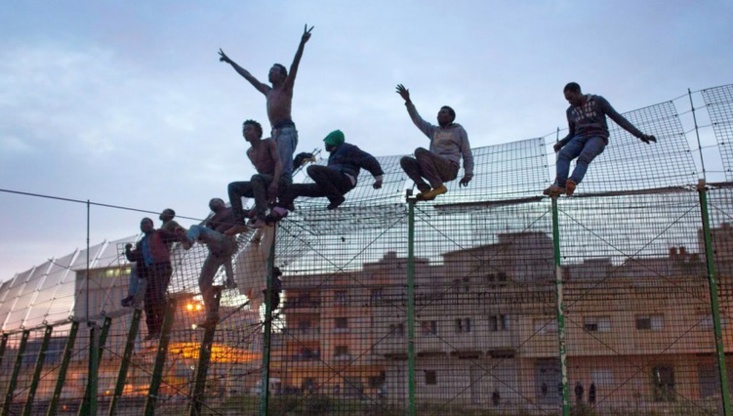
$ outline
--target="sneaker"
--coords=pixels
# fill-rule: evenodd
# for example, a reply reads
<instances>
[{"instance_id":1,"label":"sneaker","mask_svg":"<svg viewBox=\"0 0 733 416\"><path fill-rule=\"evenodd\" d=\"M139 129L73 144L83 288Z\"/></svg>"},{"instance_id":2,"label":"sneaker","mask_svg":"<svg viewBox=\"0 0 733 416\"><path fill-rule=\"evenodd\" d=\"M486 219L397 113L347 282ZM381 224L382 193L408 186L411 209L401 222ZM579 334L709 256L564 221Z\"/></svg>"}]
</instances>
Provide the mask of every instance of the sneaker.
<instances>
[{"instance_id":1,"label":"sneaker","mask_svg":"<svg viewBox=\"0 0 733 416\"><path fill-rule=\"evenodd\" d=\"M252 219L247 222L247 226L244 228L254 229L258 229L264 227L266 224L265 220L260 218L256 218L258 219Z\"/></svg>"},{"instance_id":2,"label":"sneaker","mask_svg":"<svg viewBox=\"0 0 733 416\"><path fill-rule=\"evenodd\" d=\"M417 199L422 200L427 200L425 201L433 200L439 195L443 194L447 192L447 189L444 184L440 186L427 192L423 192L417 195Z\"/></svg>"},{"instance_id":3,"label":"sneaker","mask_svg":"<svg viewBox=\"0 0 733 416\"><path fill-rule=\"evenodd\" d=\"M570 179L566 180L565 188L566 194L567 196L571 196L574 192L577 186L577 184L574 180Z\"/></svg>"},{"instance_id":4,"label":"sneaker","mask_svg":"<svg viewBox=\"0 0 733 416\"><path fill-rule=\"evenodd\" d=\"M327 207L328 210L333 210L339 207L345 200L346 199L342 196L337 197L339 198L334 198Z\"/></svg>"},{"instance_id":5,"label":"sneaker","mask_svg":"<svg viewBox=\"0 0 733 416\"><path fill-rule=\"evenodd\" d=\"M425 184L416 184L417 187L420 192L418 193L423 194L427 192L430 191L431 187L429 185Z\"/></svg>"},{"instance_id":6,"label":"sneaker","mask_svg":"<svg viewBox=\"0 0 733 416\"><path fill-rule=\"evenodd\" d=\"M127 297L122 299L121 301L121 305L124 307L128 307L132 306L133 300L134 300L134 296L127 296Z\"/></svg>"},{"instance_id":7,"label":"sneaker","mask_svg":"<svg viewBox=\"0 0 733 416\"><path fill-rule=\"evenodd\" d=\"M557 185L553 184L547 188L543 191L543 194L552 198L556 198L560 195L565 193L566 192L565 188L563 188Z\"/></svg>"},{"instance_id":8,"label":"sneaker","mask_svg":"<svg viewBox=\"0 0 733 416\"><path fill-rule=\"evenodd\" d=\"M226 235L231 236L232 236L248 231L249 229L246 225L242 224L238 224L231 227L223 233Z\"/></svg>"}]
</instances>

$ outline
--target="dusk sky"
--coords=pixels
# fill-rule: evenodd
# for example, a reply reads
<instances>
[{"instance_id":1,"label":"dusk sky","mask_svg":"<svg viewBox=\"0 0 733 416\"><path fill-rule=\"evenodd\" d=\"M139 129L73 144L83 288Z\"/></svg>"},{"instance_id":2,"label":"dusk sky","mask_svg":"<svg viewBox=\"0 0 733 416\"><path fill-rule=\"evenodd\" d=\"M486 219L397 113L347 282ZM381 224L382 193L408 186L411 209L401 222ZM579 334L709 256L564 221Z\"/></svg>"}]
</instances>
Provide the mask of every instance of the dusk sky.
<instances>
[{"instance_id":1,"label":"dusk sky","mask_svg":"<svg viewBox=\"0 0 733 416\"><path fill-rule=\"evenodd\" d=\"M295 85L293 116L299 132L298 152L321 148L324 135L339 128L350 142L377 156L407 154L428 142L409 120L402 100L394 91L397 83L407 86L420 113L431 122L442 104L452 105L474 148L543 136L566 127L563 85L576 80L585 92L604 95L620 113L669 100L694 90L733 83L733 2L725 0L691 2L671 0L561 1L346 1L342 0L300 1L112 1L6 1L0 13L0 214L0 282L47 260L87 246L87 208L85 204L17 194L30 193L156 212L174 207L186 226L208 214L207 201L212 197L226 198L227 182L247 179L254 171L245 155L246 145L240 131L244 119L258 119L268 131L264 97L218 58L219 47L264 83L273 62L290 66L305 24L315 27L305 49ZM142 212L92 205L90 219L90 244L135 235Z\"/></svg>"}]
</instances>

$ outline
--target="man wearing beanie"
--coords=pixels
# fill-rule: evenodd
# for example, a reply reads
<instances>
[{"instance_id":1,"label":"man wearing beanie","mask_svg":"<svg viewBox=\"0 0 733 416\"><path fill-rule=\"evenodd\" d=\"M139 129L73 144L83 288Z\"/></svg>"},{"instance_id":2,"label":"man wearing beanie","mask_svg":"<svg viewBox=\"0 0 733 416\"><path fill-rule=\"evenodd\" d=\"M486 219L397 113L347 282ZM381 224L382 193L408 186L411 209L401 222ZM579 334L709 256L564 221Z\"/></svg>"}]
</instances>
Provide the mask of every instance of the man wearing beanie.
<instances>
[{"instance_id":1,"label":"man wearing beanie","mask_svg":"<svg viewBox=\"0 0 733 416\"><path fill-rule=\"evenodd\" d=\"M410 98L409 90L400 83L395 90L405 101L408 113L414 123L430 140L429 150L421 147L416 149L414 158L406 156L399 161L405 173L414 181L420 193L415 197L419 200L433 200L436 196L447 192L444 182L456 179L460 166L460 159L463 158L464 166L464 175L459 184L466 187L473 177L474 163L470 146L466 132L461 125L454 123L455 113L451 107L443 106L437 116L438 126L433 125L421 118Z\"/></svg>"},{"instance_id":2,"label":"man wearing beanie","mask_svg":"<svg viewBox=\"0 0 733 416\"><path fill-rule=\"evenodd\" d=\"M362 168L367 170L374 176L375 180L373 186L376 190L382 187L383 171L378 161L373 156L354 145L345 142L345 135L339 130L335 130L327 135L324 139L325 147L330 154L327 165L310 165L307 169L307 173L314 182L309 184L293 184L281 198L280 206L288 206L297 196L320 197L326 197L330 202L326 209L334 210L345 201L344 195L356 186L358 176ZM283 208L276 208L279 212L283 212Z\"/></svg>"}]
</instances>

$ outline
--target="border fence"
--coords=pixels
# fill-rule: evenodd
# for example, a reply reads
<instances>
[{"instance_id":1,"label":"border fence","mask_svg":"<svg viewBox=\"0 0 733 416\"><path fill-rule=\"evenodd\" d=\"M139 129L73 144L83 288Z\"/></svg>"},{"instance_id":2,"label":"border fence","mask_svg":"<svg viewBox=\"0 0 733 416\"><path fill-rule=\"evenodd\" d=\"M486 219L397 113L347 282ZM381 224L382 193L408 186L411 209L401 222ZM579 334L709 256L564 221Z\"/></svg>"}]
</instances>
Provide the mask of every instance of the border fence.
<instances>
[{"instance_id":1,"label":"border fence","mask_svg":"<svg viewBox=\"0 0 733 416\"><path fill-rule=\"evenodd\" d=\"M204 316L197 278L208 251L202 246L172 248L173 269L161 339L147 340L141 310L119 306L127 294L130 266L121 253L136 236L98 244L39 265L0 284L0 411L1 415L143 414L242 415L732 415L730 382L733 369L733 166L733 84L706 89L624 114L635 125L659 139L648 147L611 123L611 140L573 196L553 199L540 196L552 176L548 142L560 134L474 149L476 176L467 189L449 183L449 192L430 202L415 202L397 156L378 158L386 174L382 190L375 190L364 176L339 209L327 212L325 200L303 198L296 201L296 211L264 232L239 234L234 262L235 288L221 287L218 298L222 320L215 328L196 328ZM283 270L281 301L274 303L273 267ZM224 270L219 270L215 282L224 284Z\"/></svg>"}]
</instances>

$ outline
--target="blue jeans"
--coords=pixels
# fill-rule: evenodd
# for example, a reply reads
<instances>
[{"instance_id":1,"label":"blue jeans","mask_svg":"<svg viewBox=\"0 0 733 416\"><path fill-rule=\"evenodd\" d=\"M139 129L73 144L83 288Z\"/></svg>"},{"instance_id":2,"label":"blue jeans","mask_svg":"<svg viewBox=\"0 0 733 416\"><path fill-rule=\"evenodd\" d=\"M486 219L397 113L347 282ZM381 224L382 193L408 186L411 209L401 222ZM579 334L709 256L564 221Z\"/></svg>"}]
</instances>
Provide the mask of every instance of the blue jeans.
<instances>
[{"instance_id":1,"label":"blue jeans","mask_svg":"<svg viewBox=\"0 0 733 416\"><path fill-rule=\"evenodd\" d=\"M570 162L577 157L576 166L570 178L577 184L581 182L587 172L588 166L594 158L603 152L608 142L600 136L588 137L574 136L558 153L556 167L556 179L555 184L564 188L568 177Z\"/></svg>"},{"instance_id":2,"label":"blue jeans","mask_svg":"<svg viewBox=\"0 0 733 416\"><path fill-rule=\"evenodd\" d=\"M137 270L137 262L131 262L131 266L129 279L128 296L132 296L134 297L138 290L139 284L139 278Z\"/></svg>"},{"instance_id":3,"label":"blue jeans","mask_svg":"<svg viewBox=\"0 0 733 416\"><path fill-rule=\"evenodd\" d=\"M293 155L298 143L298 134L296 128L293 126L287 126L289 127L273 128L272 132L272 137L275 141L278 147L278 152L283 168L283 176L292 177L293 167Z\"/></svg>"}]
</instances>

